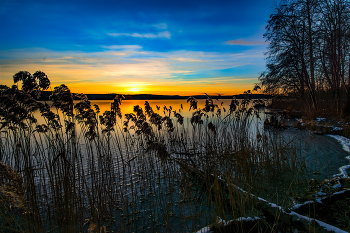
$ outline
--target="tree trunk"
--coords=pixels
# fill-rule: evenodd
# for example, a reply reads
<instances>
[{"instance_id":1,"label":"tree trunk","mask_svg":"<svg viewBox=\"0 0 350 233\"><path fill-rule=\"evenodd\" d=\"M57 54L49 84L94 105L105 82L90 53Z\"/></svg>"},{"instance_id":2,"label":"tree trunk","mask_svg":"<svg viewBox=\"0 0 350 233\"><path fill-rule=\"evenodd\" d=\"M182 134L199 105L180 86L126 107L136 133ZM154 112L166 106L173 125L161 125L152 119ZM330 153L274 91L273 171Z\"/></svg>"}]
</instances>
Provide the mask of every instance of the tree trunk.
<instances>
[{"instance_id":1,"label":"tree trunk","mask_svg":"<svg viewBox=\"0 0 350 233\"><path fill-rule=\"evenodd\" d=\"M343 116L345 117L349 117L350 115L350 54L349 57L349 76L347 88L347 97L345 105L343 112Z\"/></svg>"}]
</instances>

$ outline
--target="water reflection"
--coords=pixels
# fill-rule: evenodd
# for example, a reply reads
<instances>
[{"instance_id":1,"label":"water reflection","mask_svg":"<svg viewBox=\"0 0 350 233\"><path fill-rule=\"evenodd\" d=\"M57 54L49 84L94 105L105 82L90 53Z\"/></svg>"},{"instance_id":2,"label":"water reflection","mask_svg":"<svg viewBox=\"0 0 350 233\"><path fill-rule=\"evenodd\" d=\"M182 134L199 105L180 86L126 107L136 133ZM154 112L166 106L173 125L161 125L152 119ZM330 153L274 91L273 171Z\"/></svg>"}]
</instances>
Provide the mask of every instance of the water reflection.
<instances>
[{"instance_id":1,"label":"water reflection","mask_svg":"<svg viewBox=\"0 0 350 233\"><path fill-rule=\"evenodd\" d=\"M296 154L299 155L307 169L309 178L322 179L330 178L334 175L339 173L339 167L349 164L349 162L346 158L349 154L345 151L337 140L325 135L315 135L307 131L302 131L292 128L288 128L279 132L284 139L289 145L296 150ZM132 113L134 106L139 105L143 110L144 108L145 101L148 101L154 112L164 116L169 114L164 111L164 107L180 113L184 118L184 127L191 127L189 120L195 110L189 110L190 106L186 99L175 99L171 100L167 99L168 100L123 100L120 107L123 115L127 113ZM264 114L265 109L262 109L259 115L261 119L252 118L253 120L249 130L252 137L263 130L263 126L262 122L270 116ZM100 115L105 111L109 111L111 106L112 100L91 100L91 105L98 105L100 109ZM229 110L230 99L213 100L222 110L223 117L221 119L226 115L225 111ZM35 116L40 124L45 123L39 112L35 112ZM205 104L205 99L198 99L198 108L204 108ZM119 123L121 126L124 119L120 119ZM78 127L76 132L80 133L80 129ZM79 101L75 101L77 104Z\"/></svg>"},{"instance_id":2,"label":"water reflection","mask_svg":"<svg viewBox=\"0 0 350 233\"><path fill-rule=\"evenodd\" d=\"M165 105L168 109L171 107L173 112L174 111L178 112L185 117L191 117L193 110L189 112L190 105L188 104L186 99L176 99L172 100L147 100L154 111L160 114L163 112L163 108ZM133 112L133 107L138 105L144 109L145 100L123 100L121 106L120 106L122 114L131 113ZM90 104L97 104L100 108L101 112L103 112L110 109L111 104L113 100L92 100ZM229 105L231 101L230 99L218 99L213 102L219 106L223 107L227 110L229 109ZM205 99L198 99L198 108L204 108L205 103ZM159 106L161 109L157 110L156 106Z\"/></svg>"}]
</instances>

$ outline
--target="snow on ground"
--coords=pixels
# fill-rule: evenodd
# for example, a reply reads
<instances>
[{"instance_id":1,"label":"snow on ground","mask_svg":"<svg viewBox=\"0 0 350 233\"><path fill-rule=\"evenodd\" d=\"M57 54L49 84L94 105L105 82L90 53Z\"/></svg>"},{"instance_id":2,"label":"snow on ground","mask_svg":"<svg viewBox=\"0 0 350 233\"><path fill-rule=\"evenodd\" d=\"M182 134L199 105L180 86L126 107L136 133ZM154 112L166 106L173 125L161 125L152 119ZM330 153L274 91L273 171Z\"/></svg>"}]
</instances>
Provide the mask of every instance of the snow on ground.
<instances>
[{"instance_id":1,"label":"snow on ground","mask_svg":"<svg viewBox=\"0 0 350 233\"><path fill-rule=\"evenodd\" d=\"M196 232L197 233L211 233L212 231L211 232L209 227L205 227Z\"/></svg>"},{"instance_id":2,"label":"snow on ground","mask_svg":"<svg viewBox=\"0 0 350 233\"><path fill-rule=\"evenodd\" d=\"M327 231L338 232L342 233L345 232L331 225L325 223L316 219L312 219L302 215L300 215L292 211L291 212L290 214L297 216L298 216L299 219L304 219L310 221L310 220L314 220L320 224L320 226L327 230ZM332 135L328 134L327 136L329 136L335 139L339 142L340 142L343 148L346 152L350 153L350 139L342 136L336 135ZM348 178L349 176L347 172L350 168L350 165L346 165L339 168L339 169L341 173L337 175L334 176L338 177L341 176L345 178ZM235 220L238 221L253 221L260 218L256 217L252 218L250 217L246 218L242 217ZM210 227L205 227L196 232L197 233L212 233L212 231L210 231ZM234 220L228 221L226 221L219 218L218 223L222 223L224 225L230 224L229 223ZM307 203L308 202L301 204L297 204L290 209L292 210L297 209L298 207ZM282 208L273 203L269 203L271 207L280 208L282 211ZM321 189L317 194L317 196L325 196L325 192L324 194ZM342 185L340 183L335 185L334 184L333 188L338 188ZM257 197L260 201L267 202L267 201L261 198ZM324 118L318 118L317 121L324 121ZM322 203L321 200L323 199L319 198L315 201ZM242 192L247 193L247 192L238 187L235 188L237 188L242 191ZM350 160L350 156L345 157ZM219 179L223 179L220 176ZM250 194L253 196L255 195Z\"/></svg>"},{"instance_id":3,"label":"snow on ground","mask_svg":"<svg viewBox=\"0 0 350 233\"><path fill-rule=\"evenodd\" d=\"M329 136L335 139L339 142L340 142L343 148L346 152L350 153L350 139L342 136L336 135L332 135L328 134L327 136ZM334 176L341 176L348 179L349 175L346 171L350 169L350 165L346 165L339 168L339 169L341 173ZM350 160L350 156L345 157Z\"/></svg>"},{"instance_id":4,"label":"snow on ground","mask_svg":"<svg viewBox=\"0 0 350 233\"><path fill-rule=\"evenodd\" d=\"M344 231L338 228L328 224L316 219L309 218L305 216L299 214L292 211L291 212L292 214L296 216L300 219L303 219L307 221L313 220L315 221L322 227L327 231L332 232L342 233L346 233L346 231Z\"/></svg>"},{"instance_id":5,"label":"snow on ground","mask_svg":"<svg viewBox=\"0 0 350 233\"><path fill-rule=\"evenodd\" d=\"M254 221L261 219L261 218L255 216L253 217L242 217L238 218L235 220L226 221L221 219L219 216L218 219L217 223L222 224L225 226L232 222L233 221L245 222ZM210 227L205 227L196 232L194 233L210 233L213 231L210 231Z\"/></svg>"},{"instance_id":6,"label":"snow on ground","mask_svg":"<svg viewBox=\"0 0 350 233\"><path fill-rule=\"evenodd\" d=\"M342 136L336 135L332 135L328 134L327 136L328 136L332 137L338 141L342 144L344 150L350 153L350 139Z\"/></svg>"},{"instance_id":7,"label":"snow on ground","mask_svg":"<svg viewBox=\"0 0 350 233\"><path fill-rule=\"evenodd\" d=\"M335 131L339 131L344 129L339 127L333 126L332 130Z\"/></svg>"}]
</instances>

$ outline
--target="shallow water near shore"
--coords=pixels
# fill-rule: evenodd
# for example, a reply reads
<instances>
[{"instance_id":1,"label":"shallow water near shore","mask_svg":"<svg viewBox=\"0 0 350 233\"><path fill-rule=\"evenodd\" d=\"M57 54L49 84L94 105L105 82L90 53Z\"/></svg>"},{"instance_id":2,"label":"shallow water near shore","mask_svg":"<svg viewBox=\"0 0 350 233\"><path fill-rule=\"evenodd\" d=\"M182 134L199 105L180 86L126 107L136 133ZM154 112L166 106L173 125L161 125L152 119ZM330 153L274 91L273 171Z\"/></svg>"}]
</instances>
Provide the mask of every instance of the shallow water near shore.
<instances>
[{"instance_id":1,"label":"shallow water near shore","mask_svg":"<svg viewBox=\"0 0 350 233\"><path fill-rule=\"evenodd\" d=\"M305 162L307 169L309 178L318 180L329 179L340 173L340 169L342 166L350 164L350 161L346 158L349 156L349 152L345 151L341 143L335 139L327 135L317 135L305 130L301 130L290 128L283 131L282 134L287 142L289 141L294 144L298 152Z\"/></svg>"}]
</instances>

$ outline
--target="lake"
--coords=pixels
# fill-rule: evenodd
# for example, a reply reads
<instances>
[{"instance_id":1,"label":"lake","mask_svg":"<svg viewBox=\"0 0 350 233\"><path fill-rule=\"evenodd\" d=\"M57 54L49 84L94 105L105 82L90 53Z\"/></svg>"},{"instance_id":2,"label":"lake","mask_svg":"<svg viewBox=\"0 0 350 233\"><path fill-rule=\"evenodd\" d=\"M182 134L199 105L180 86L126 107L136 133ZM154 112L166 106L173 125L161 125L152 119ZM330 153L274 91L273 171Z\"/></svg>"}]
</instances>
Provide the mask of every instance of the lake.
<instances>
[{"instance_id":1,"label":"lake","mask_svg":"<svg viewBox=\"0 0 350 233\"><path fill-rule=\"evenodd\" d=\"M58 225L80 231L85 219L95 219L97 225L104 225L116 232L130 232L134 231L149 232L187 232L194 231L215 221L216 217L231 219L243 216L252 216L256 214L248 204L246 207L233 205L231 211L221 209L223 201L216 200L223 194L220 188L212 195L213 184L202 183L188 176L181 164L187 164L210 175L224 178L226 182L237 185L255 194L281 205L287 206L294 201L288 195L296 196L304 191L308 180L313 179L323 180L339 173L339 168L350 163L347 158L348 154L337 140L327 135L316 135L291 128L278 130L264 127L263 122L268 116L263 108L256 112L250 112L248 106L239 105L233 115L227 116L231 100L214 100L222 112L203 112L191 123L194 110L189 111L190 105L186 100L148 100L154 112L162 116L160 128L147 117L147 125L141 117L130 122L126 131L122 130L125 118L117 119L117 127L108 133L103 133L104 126L98 126L97 136L91 139L84 136L89 129L89 122L76 123L75 134L63 128L43 133L27 130L2 130L1 135L2 151L1 160L20 171L26 185L26 197L32 210L41 216L42 225L48 229L55 229ZM120 105L122 114L133 112L133 106L138 105L144 109L145 100L126 100ZM110 110L111 101L94 100L91 104L98 104L101 116L105 110ZM173 111L181 114L184 118L183 124L178 123ZM46 123L39 112L34 112L40 124ZM198 108L204 109L205 100L198 100ZM163 107L171 110L171 121L165 117L170 114ZM60 114L62 120L67 118Z\"/></svg>"},{"instance_id":2,"label":"lake","mask_svg":"<svg viewBox=\"0 0 350 233\"><path fill-rule=\"evenodd\" d=\"M342 144L333 138L326 135L317 135L310 132L290 128L285 130L281 130L281 135L287 144L290 140L296 149L300 150L298 152L304 159L309 172L310 178L314 178L323 179L330 178L334 175L340 173L339 168L349 163L349 160L345 157L349 156L349 153L343 149ZM189 110L190 106L186 99L176 99L174 100L147 100L155 112L163 115L165 114L164 107L169 108L181 114L184 118L185 127L190 127L189 120L195 110ZM144 109L145 100L123 100L121 106L120 106L122 114L131 113L133 112L133 107L137 105ZM264 115L265 109L261 109L259 113L260 119L254 118L250 128L251 132L255 135L257 130L262 132L264 120L270 116L265 114ZM97 104L100 109L100 114L107 110L109 112L112 100L91 100L91 105ZM213 101L221 108L225 108L228 111L231 100L229 99L221 99ZM198 99L198 108L204 108L205 103L205 99ZM39 112L35 115L40 119ZM118 124L122 125L123 118ZM156 106L161 107L158 111ZM225 114L224 109L221 114ZM75 101L76 104L79 101Z\"/></svg>"}]
</instances>

